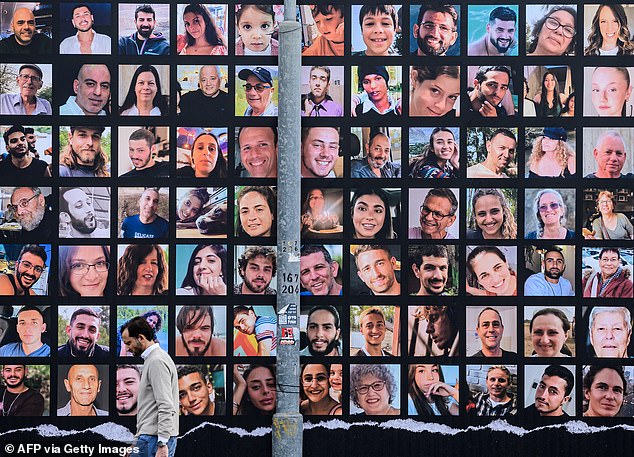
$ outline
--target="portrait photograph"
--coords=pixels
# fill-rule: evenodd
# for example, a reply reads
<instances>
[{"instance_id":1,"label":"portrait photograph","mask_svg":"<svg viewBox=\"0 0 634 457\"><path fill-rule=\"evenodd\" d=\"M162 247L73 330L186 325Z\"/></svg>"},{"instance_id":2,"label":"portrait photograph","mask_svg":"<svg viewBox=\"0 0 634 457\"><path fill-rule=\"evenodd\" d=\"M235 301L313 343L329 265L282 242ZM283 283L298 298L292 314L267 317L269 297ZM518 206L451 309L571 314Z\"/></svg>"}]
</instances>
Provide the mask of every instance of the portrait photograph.
<instances>
[{"instance_id":1,"label":"portrait photograph","mask_svg":"<svg viewBox=\"0 0 634 457\"><path fill-rule=\"evenodd\" d=\"M584 178L616 179L621 178L630 179L634 178L634 160L632 154L634 150L634 129L622 127L603 128L593 127L587 127L582 130L585 139L583 149L583 174Z\"/></svg>"},{"instance_id":2,"label":"portrait photograph","mask_svg":"<svg viewBox=\"0 0 634 457\"><path fill-rule=\"evenodd\" d=\"M583 392L582 409L584 417L634 417L634 410L630 402L634 385L632 381L634 374L634 367L612 364L608 365L587 365L583 367Z\"/></svg>"},{"instance_id":3,"label":"portrait photograph","mask_svg":"<svg viewBox=\"0 0 634 457\"><path fill-rule=\"evenodd\" d=\"M199 305L186 305L184 306L176 306L175 355L199 357L206 356L226 356L226 341L227 327L225 306Z\"/></svg>"},{"instance_id":4,"label":"portrait photograph","mask_svg":"<svg viewBox=\"0 0 634 457\"><path fill-rule=\"evenodd\" d=\"M421 305L417 306L408 306L408 326L407 335L409 356L428 356L437 357L441 356L454 357L459 355L460 349L460 331L463 327L458 312L457 307L448 305Z\"/></svg>"},{"instance_id":5,"label":"portrait photograph","mask_svg":"<svg viewBox=\"0 0 634 457\"><path fill-rule=\"evenodd\" d=\"M517 268L517 246L499 246L484 245L482 246L467 246L466 271L466 291L468 295L493 297L494 296L517 296L518 283Z\"/></svg>"},{"instance_id":6,"label":"portrait photograph","mask_svg":"<svg viewBox=\"0 0 634 457\"><path fill-rule=\"evenodd\" d=\"M111 15L112 4L88 3L84 4L78 3L60 3L59 31L61 38L59 49L60 55L81 54L100 54L111 55L112 32Z\"/></svg>"},{"instance_id":7,"label":"portrait photograph","mask_svg":"<svg viewBox=\"0 0 634 457\"><path fill-rule=\"evenodd\" d=\"M518 56L518 39L519 27L518 22L519 10L518 5L506 5L502 6L490 5L468 5L468 56Z\"/></svg>"},{"instance_id":8,"label":"portrait photograph","mask_svg":"<svg viewBox=\"0 0 634 457\"><path fill-rule=\"evenodd\" d=\"M344 352L343 345L344 337L342 329L342 308L338 305L302 305L300 311L300 320L299 324L300 334L300 356L311 356L332 357L343 356Z\"/></svg>"},{"instance_id":9,"label":"portrait photograph","mask_svg":"<svg viewBox=\"0 0 634 457\"><path fill-rule=\"evenodd\" d=\"M277 281L277 252L274 246L261 246L263 245L251 246L239 245L234 247L234 257L236 265L234 269L234 286L233 293L239 295L276 295Z\"/></svg>"},{"instance_id":10,"label":"portrait photograph","mask_svg":"<svg viewBox=\"0 0 634 457\"><path fill-rule=\"evenodd\" d=\"M395 124L402 113L403 76L401 66L389 66L364 64L351 67L351 108L358 123L376 123L380 124L386 122Z\"/></svg>"},{"instance_id":11,"label":"portrait photograph","mask_svg":"<svg viewBox=\"0 0 634 457\"><path fill-rule=\"evenodd\" d=\"M176 212L175 217L177 238L226 238L228 229L227 220L227 187L200 187L190 188L178 187L175 194L176 202Z\"/></svg>"},{"instance_id":12,"label":"portrait photograph","mask_svg":"<svg viewBox=\"0 0 634 457\"><path fill-rule=\"evenodd\" d=\"M273 306L256 305L252 306L239 305L233 308L233 357L256 356L275 356L277 344L276 330L277 326L277 317Z\"/></svg>"},{"instance_id":13,"label":"portrait photograph","mask_svg":"<svg viewBox=\"0 0 634 457\"><path fill-rule=\"evenodd\" d=\"M168 244L119 244L118 249L117 280L117 294L121 296L140 295L148 296L153 295L168 295L168 272L169 248Z\"/></svg>"},{"instance_id":14,"label":"portrait photograph","mask_svg":"<svg viewBox=\"0 0 634 457\"><path fill-rule=\"evenodd\" d=\"M64 365L58 365L57 402L57 409L56 413L57 417L70 416L108 416L109 402L109 365L84 364Z\"/></svg>"},{"instance_id":15,"label":"portrait photograph","mask_svg":"<svg viewBox=\"0 0 634 457\"><path fill-rule=\"evenodd\" d=\"M517 356L518 347L517 324L517 306L499 306L466 306L466 318L465 335L467 335L466 350L468 357L492 357L513 358Z\"/></svg>"},{"instance_id":16,"label":"portrait photograph","mask_svg":"<svg viewBox=\"0 0 634 457\"><path fill-rule=\"evenodd\" d=\"M170 5L166 3L158 3L151 5L136 3L120 3L118 11L119 41L118 45L119 55L154 56L168 56L170 52Z\"/></svg>"},{"instance_id":17,"label":"portrait photograph","mask_svg":"<svg viewBox=\"0 0 634 457\"><path fill-rule=\"evenodd\" d=\"M469 393L473 403L466 406L469 414L477 416L513 416L518 414L518 386L518 374L517 365L506 364L502 365L467 365L466 370Z\"/></svg>"},{"instance_id":18,"label":"portrait photograph","mask_svg":"<svg viewBox=\"0 0 634 457\"><path fill-rule=\"evenodd\" d=\"M0 217L0 240L4 243L11 243L27 241L36 242L40 240L42 236L51 236L58 228L49 226L56 223L58 217L52 212L53 203L58 200L52 193L52 187L4 187L0 188L0 206L5 209Z\"/></svg>"},{"instance_id":19,"label":"portrait photograph","mask_svg":"<svg viewBox=\"0 0 634 457\"><path fill-rule=\"evenodd\" d=\"M590 358L617 358L628 359L630 354L634 352L631 342L632 318L632 306L609 306L599 305L582 307L582 320L579 328L581 337L580 344L584 348L586 356Z\"/></svg>"},{"instance_id":20,"label":"portrait photograph","mask_svg":"<svg viewBox=\"0 0 634 457\"><path fill-rule=\"evenodd\" d=\"M301 236L302 240L327 239L341 239L343 235L343 189L339 188L315 188L305 185L302 190L301 199L302 203L301 226Z\"/></svg>"},{"instance_id":21,"label":"portrait photograph","mask_svg":"<svg viewBox=\"0 0 634 457\"><path fill-rule=\"evenodd\" d=\"M119 75L119 116L168 116L170 112L170 70L169 65L154 65L144 64L139 66L135 65L119 65L118 71Z\"/></svg>"},{"instance_id":22,"label":"portrait photograph","mask_svg":"<svg viewBox=\"0 0 634 457\"><path fill-rule=\"evenodd\" d=\"M543 4L541 5L526 5L526 52L527 56L574 56L576 46L579 36L578 32L581 25L577 23L577 5L563 4L564 5Z\"/></svg>"},{"instance_id":23,"label":"portrait photograph","mask_svg":"<svg viewBox=\"0 0 634 457\"><path fill-rule=\"evenodd\" d=\"M575 90L571 67L560 65L551 65L547 66L524 66L524 78L526 82L524 89L524 117L566 117L566 113L570 113L571 107L574 111L574 98ZM587 114L590 90L587 75L586 82L584 103Z\"/></svg>"},{"instance_id":24,"label":"portrait photograph","mask_svg":"<svg viewBox=\"0 0 634 457\"><path fill-rule=\"evenodd\" d=\"M231 7L235 9L235 52L236 56L277 56L279 51L279 23L284 20L284 7L280 4L237 4ZM299 8L306 8L304 5Z\"/></svg>"},{"instance_id":25,"label":"portrait photograph","mask_svg":"<svg viewBox=\"0 0 634 457\"><path fill-rule=\"evenodd\" d=\"M0 54L7 55L18 55L47 56L52 54L53 23L54 19L53 12L54 5L50 3L30 2L5 2L3 6L2 17L0 24Z\"/></svg>"},{"instance_id":26,"label":"portrait photograph","mask_svg":"<svg viewBox=\"0 0 634 457\"><path fill-rule=\"evenodd\" d=\"M550 188L542 189L526 188L525 192L524 231L526 239L564 239L571 240L576 237L575 217L576 213L576 190L565 188L554 189Z\"/></svg>"},{"instance_id":27,"label":"portrait photograph","mask_svg":"<svg viewBox=\"0 0 634 457\"><path fill-rule=\"evenodd\" d=\"M408 368L408 416L455 416L459 415L458 391L460 387L459 374L459 367L454 365L424 364L410 364Z\"/></svg>"},{"instance_id":28,"label":"portrait photograph","mask_svg":"<svg viewBox=\"0 0 634 457\"><path fill-rule=\"evenodd\" d=\"M437 127L433 128L417 127L409 127L409 177L414 178L455 178L460 176L460 127Z\"/></svg>"},{"instance_id":29,"label":"portrait photograph","mask_svg":"<svg viewBox=\"0 0 634 457\"><path fill-rule=\"evenodd\" d=\"M634 240L634 192L629 188L585 188L583 192L582 234L586 240Z\"/></svg>"},{"instance_id":30,"label":"portrait photograph","mask_svg":"<svg viewBox=\"0 0 634 457\"><path fill-rule=\"evenodd\" d=\"M538 418L542 416L569 416L574 417L576 413L576 388L579 381L576 377L576 367L572 365L525 365L524 370L524 404L526 408L524 412L526 416L530 415ZM547 400L537 402L537 398L543 399L547 389L550 393Z\"/></svg>"},{"instance_id":31,"label":"portrait photograph","mask_svg":"<svg viewBox=\"0 0 634 457\"><path fill-rule=\"evenodd\" d=\"M0 295L5 296L32 295L48 295L48 284L52 252L50 244L35 245L27 244L0 244L0 251L4 254L0 259L3 273L0 274Z\"/></svg>"},{"instance_id":32,"label":"portrait photograph","mask_svg":"<svg viewBox=\"0 0 634 457\"><path fill-rule=\"evenodd\" d=\"M263 415L267 416L275 413L276 405L276 367L272 364L234 364L233 373L233 415L242 416L256 416ZM341 380L341 371L340 369L338 379ZM339 393L341 389L341 382L339 382ZM331 373L333 365L331 365Z\"/></svg>"},{"instance_id":33,"label":"portrait photograph","mask_svg":"<svg viewBox=\"0 0 634 457\"><path fill-rule=\"evenodd\" d=\"M556 245L546 246L524 245L525 270L524 296L544 296L575 297L575 282L577 266L575 260L575 245Z\"/></svg>"},{"instance_id":34,"label":"portrait photograph","mask_svg":"<svg viewBox=\"0 0 634 457\"><path fill-rule=\"evenodd\" d=\"M408 50L410 55L425 56L460 56L460 32L461 28L460 5L444 4L410 4L410 29L411 33ZM408 54L404 51L403 55Z\"/></svg>"},{"instance_id":35,"label":"portrait photograph","mask_svg":"<svg viewBox=\"0 0 634 457\"><path fill-rule=\"evenodd\" d=\"M577 176L576 134L575 128L551 127L537 128L528 126L525 130L525 177L530 178L544 177L563 178L573 178Z\"/></svg>"},{"instance_id":36,"label":"portrait photograph","mask_svg":"<svg viewBox=\"0 0 634 457\"><path fill-rule=\"evenodd\" d=\"M517 189L513 188L467 188L466 197L467 206L466 211L467 228L466 239L516 239L518 231L516 214L518 206Z\"/></svg>"},{"instance_id":37,"label":"portrait photograph","mask_svg":"<svg viewBox=\"0 0 634 457\"><path fill-rule=\"evenodd\" d=\"M111 188L107 187L60 187L59 192L59 238L110 238L110 210Z\"/></svg>"},{"instance_id":38,"label":"portrait photograph","mask_svg":"<svg viewBox=\"0 0 634 457\"><path fill-rule=\"evenodd\" d=\"M471 178L518 178L518 159L517 154L518 128L475 127L466 129L466 148L467 162L466 177Z\"/></svg>"},{"instance_id":39,"label":"portrait photograph","mask_svg":"<svg viewBox=\"0 0 634 457\"><path fill-rule=\"evenodd\" d=\"M558 306L549 307L529 306L524 307L524 357L574 357L576 353L576 343L572 325L575 319L575 306Z\"/></svg>"},{"instance_id":40,"label":"portrait photograph","mask_svg":"<svg viewBox=\"0 0 634 457\"><path fill-rule=\"evenodd\" d=\"M352 188L350 196L352 236L356 239L397 239L401 228L401 188L383 188L372 186L362 187Z\"/></svg>"},{"instance_id":41,"label":"portrait photograph","mask_svg":"<svg viewBox=\"0 0 634 457\"><path fill-rule=\"evenodd\" d=\"M352 178L400 178L402 174L402 165L401 161L402 151L402 131L400 127L352 127L350 133L350 174Z\"/></svg>"},{"instance_id":42,"label":"portrait photograph","mask_svg":"<svg viewBox=\"0 0 634 457\"><path fill-rule=\"evenodd\" d=\"M584 117L632 117L634 113L634 102L631 97L632 89L631 81L634 77L634 67L606 66L599 67L584 67Z\"/></svg>"},{"instance_id":43,"label":"portrait photograph","mask_svg":"<svg viewBox=\"0 0 634 457\"><path fill-rule=\"evenodd\" d=\"M372 356L400 356L400 343L399 339L400 331L399 306L350 306L350 355L359 357Z\"/></svg>"},{"instance_id":44,"label":"portrait photograph","mask_svg":"<svg viewBox=\"0 0 634 457\"><path fill-rule=\"evenodd\" d=\"M302 27L302 56L320 56L324 57L337 56L343 56L347 51L345 45L345 12L347 8L342 4L311 4L307 5L300 5L298 14Z\"/></svg>"},{"instance_id":45,"label":"portrait photograph","mask_svg":"<svg viewBox=\"0 0 634 457\"><path fill-rule=\"evenodd\" d=\"M634 20L634 4L584 4L584 56L622 56L631 55L634 51L634 43L631 39L630 27Z\"/></svg>"},{"instance_id":46,"label":"portrait photograph","mask_svg":"<svg viewBox=\"0 0 634 457\"><path fill-rule=\"evenodd\" d=\"M228 9L226 4L178 4L176 13L177 21L177 50L178 55L208 55L219 56L228 54L228 47L227 34L229 23Z\"/></svg>"},{"instance_id":47,"label":"portrait photograph","mask_svg":"<svg viewBox=\"0 0 634 457\"><path fill-rule=\"evenodd\" d=\"M52 334L55 328L53 325L55 317L51 306L42 306L28 305L18 306L6 305L4 321L5 329L0 339L0 357L16 357L49 358L51 354Z\"/></svg>"},{"instance_id":48,"label":"portrait photograph","mask_svg":"<svg viewBox=\"0 0 634 457\"><path fill-rule=\"evenodd\" d=\"M278 115L278 66L257 66L253 67L241 66L236 66L235 83L235 116L274 117Z\"/></svg>"},{"instance_id":49,"label":"portrait photograph","mask_svg":"<svg viewBox=\"0 0 634 457\"><path fill-rule=\"evenodd\" d=\"M224 416L226 413L225 382L226 374L224 365L184 365L177 365L179 400L179 412L181 416Z\"/></svg>"},{"instance_id":50,"label":"portrait photograph","mask_svg":"<svg viewBox=\"0 0 634 457\"><path fill-rule=\"evenodd\" d=\"M53 73L51 64L40 63L36 64L32 63L15 64L11 63L1 63L0 72L7 76L0 98L0 115L52 115L53 87ZM5 38L2 42L13 38ZM28 101L26 105L23 100Z\"/></svg>"},{"instance_id":51,"label":"portrait photograph","mask_svg":"<svg viewBox=\"0 0 634 457\"><path fill-rule=\"evenodd\" d=\"M75 126L60 126L59 137L59 176L64 178L71 177L95 178L111 176L111 164L112 136L110 127L88 126Z\"/></svg>"},{"instance_id":52,"label":"portrait photograph","mask_svg":"<svg viewBox=\"0 0 634 457\"><path fill-rule=\"evenodd\" d=\"M132 357L132 353L128 351L121 339L120 329L122 325L139 316L144 317L153 330L156 342L163 348L168 348L168 305L117 305L117 321L116 325L117 331L117 339L116 354L120 357Z\"/></svg>"},{"instance_id":53,"label":"portrait photograph","mask_svg":"<svg viewBox=\"0 0 634 457\"><path fill-rule=\"evenodd\" d=\"M307 117L340 117L344 115L343 111L344 101L344 66L337 66L314 65L312 66L302 66L301 77L301 102L302 116Z\"/></svg>"},{"instance_id":54,"label":"portrait photograph","mask_svg":"<svg viewBox=\"0 0 634 457\"><path fill-rule=\"evenodd\" d=\"M459 239L460 223L458 216L459 204L459 188L409 188L408 226L408 239Z\"/></svg>"},{"instance_id":55,"label":"portrait photograph","mask_svg":"<svg viewBox=\"0 0 634 457\"><path fill-rule=\"evenodd\" d=\"M349 248L350 282L350 289L349 293L353 296L365 296L384 295L389 296L400 295L401 289L401 250L399 245L387 245L369 244L363 245L351 244Z\"/></svg>"},{"instance_id":56,"label":"portrait photograph","mask_svg":"<svg viewBox=\"0 0 634 457\"><path fill-rule=\"evenodd\" d=\"M5 396L5 401L11 400L6 406L3 401L3 416L29 416L33 417L50 416L54 415L50 412L51 392L51 382L50 365L17 365L3 364L0 375L0 388ZM29 396L19 404L15 403L20 393L16 394L15 389L21 384L28 388ZM7 379L11 379L10 383Z\"/></svg>"},{"instance_id":57,"label":"portrait photograph","mask_svg":"<svg viewBox=\"0 0 634 457\"><path fill-rule=\"evenodd\" d=\"M351 16L353 20L352 35L352 56L391 56L404 54L402 40L402 31L400 21L402 16L401 5L352 5Z\"/></svg>"},{"instance_id":58,"label":"portrait photograph","mask_svg":"<svg viewBox=\"0 0 634 457\"><path fill-rule=\"evenodd\" d=\"M44 161L52 169L53 137L53 130L51 125L23 125L25 132L25 136L28 144L28 148L34 159L38 159ZM6 151L6 144L3 136L0 136L0 150ZM0 132L4 132L13 126L10 125L0 125Z\"/></svg>"},{"instance_id":59,"label":"portrait photograph","mask_svg":"<svg viewBox=\"0 0 634 457\"><path fill-rule=\"evenodd\" d=\"M170 144L169 127L165 126L118 126L118 159L117 166L118 176L124 178L135 178L147 176L153 178L159 178L170 177Z\"/></svg>"},{"instance_id":60,"label":"portrait photograph","mask_svg":"<svg viewBox=\"0 0 634 457\"><path fill-rule=\"evenodd\" d=\"M608 298L625 299L633 297L632 269L633 259L632 250L626 247L582 247L581 275L582 281L582 297L587 298Z\"/></svg>"},{"instance_id":61,"label":"portrait photograph","mask_svg":"<svg viewBox=\"0 0 634 457\"><path fill-rule=\"evenodd\" d=\"M228 269L227 258L227 246L220 244L177 244L176 249L176 295L227 295L227 273Z\"/></svg>"},{"instance_id":62,"label":"portrait photograph","mask_svg":"<svg viewBox=\"0 0 634 457\"><path fill-rule=\"evenodd\" d=\"M229 84L228 65L177 65L177 72L176 99L172 99L177 103L177 114L181 117L190 120L198 125L202 121L206 122L208 118L214 118L220 115L232 116L234 99L229 93Z\"/></svg>"},{"instance_id":63,"label":"portrait photograph","mask_svg":"<svg viewBox=\"0 0 634 457\"><path fill-rule=\"evenodd\" d=\"M240 237L272 237L276 235L277 199L276 186L236 186L235 191L235 209L234 220L235 234Z\"/></svg>"},{"instance_id":64,"label":"portrait photograph","mask_svg":"<svg viewBox=\"0 0 634 457\"><path fill-rule=\"evenodd\" d=\"M108 288L115 275L115 268L110 249L108 245L76 245L68 246L60 245L59 250L59 294L63 297L104 297L109 292Z\"/></svg>"},{"instance_id":65,"label":"portrait photograph","mask_svg":"<svg viewBox=\"0 0 634 457\"><path fill-rule=\"evenodd\" d=\"M88 360L92 362L109 362L113 356L110 350L110 310L108 306L59 306L57 320L58 320L57 337L58 344L57 353L59 359L68 362L75 362L79 360Z\"/></svg>"},{"instance_id":66,"label":"portrait photograph","mask_svg":"<svg viewBox=\"0 0 634 457\"><path fill-rule=\"evenodd\" d=\"M118 228L117 232L119 238L167 239L169 235L169 188L161 187L118 187Z\"/></svg>"},{"instance_id":67,"label":"portrait photograph","mask_svg":"<svg viewBox=\"0 0 634 457\"><path fill-rule=\"evenodd\" d=\"M379 364L375 365L363 364L351 364L350 369L350 415L355 416L367 416L378 415L383 416L400 415L401 411L400 393L401 385L401 379L400 366L393 364Z\"/></svg>"}]
</instances>

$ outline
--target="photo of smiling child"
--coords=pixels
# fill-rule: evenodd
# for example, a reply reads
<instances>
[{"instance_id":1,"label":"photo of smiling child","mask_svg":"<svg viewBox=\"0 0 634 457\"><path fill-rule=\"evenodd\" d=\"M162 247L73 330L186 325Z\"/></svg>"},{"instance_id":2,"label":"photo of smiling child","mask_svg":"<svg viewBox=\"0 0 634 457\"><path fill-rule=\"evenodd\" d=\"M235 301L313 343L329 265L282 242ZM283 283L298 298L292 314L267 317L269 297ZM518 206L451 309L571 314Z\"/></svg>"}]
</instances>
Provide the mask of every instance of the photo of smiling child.
<instances>
[{"instance_id":1,"label":"photo of smiling child","mask_svg":"<svg viewBox=\"0 0 634 457\"><path fill-rule=\"evenodd\" d=\"M358 17L360 27L353 28L352 43L352 54L355 56L384 56L399 55L399 47L401 37L397 11L395 7L391 5L352 5L352 17Z\"/></svg>"},{"instance_id":2,"label":"photo of smiling child","mask_svg":"<svg viewBox=\"0 0 634 457\"><path fill-rule=\"evenodd\" d=\"M273 36L277 36L277 26L278 22L276 16L283 17L283 7L280 5L239 4L235 6L236 24L236 31L237 37L235 47L235 54L239 56L246 55L278 55L279 41Z\"/></svg>"}]
</instances>

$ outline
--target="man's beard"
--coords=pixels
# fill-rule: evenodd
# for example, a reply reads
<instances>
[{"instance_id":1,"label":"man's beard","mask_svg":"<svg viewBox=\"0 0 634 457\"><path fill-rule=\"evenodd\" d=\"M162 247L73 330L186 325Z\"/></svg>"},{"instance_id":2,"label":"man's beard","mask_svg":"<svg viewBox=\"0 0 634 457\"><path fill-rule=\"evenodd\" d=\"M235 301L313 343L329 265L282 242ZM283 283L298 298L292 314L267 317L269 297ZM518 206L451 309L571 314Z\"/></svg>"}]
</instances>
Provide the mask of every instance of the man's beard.
<instances>
[{"instance_id":1,"label":"man's beard","mask_svg":"<svg viewBox=\"0 0 634 457\"><path fill-rule=\"evenodd\" d=\"M25 157L28 153L28 147L27 147L22 151L18 151L17 149L13 149L10 151L10 155L18 159L21 159Z\"/></svg>"},{"instance_id":2,"label":"man's beard","mask_svg":"<svg viewBox=\"0 0 634 457\"><path fill-rule=\"evenodd\" d=\"M387 160L373 158L368 155L368 162L372 168L377 169L381 169L384 167L387 162Z\"/></svg>"},{"instance_id":3,"label":"man's beard","mask_svg":"<svg viewBox=\"0 0 634 457\"><path fill-rule=\"evenodd\" d=\"M19 220L19 222L24 230L31 231L38 227L43 219L45 212L45 206L37 206L35 210L31 214L28 220L23 219Z\"/></svg>"},{"instance_id":4,"label":"man's beard","mask_svg":"<svg viewBox=\"0 0 634 457\"><path fill-rule=\"evenodd\" d=\"M433 48L426 42L424 38L420 38L420 34L417 38L417 42L419 50L426 56L441 56L445 54L448 48L442 45L438 48Z\"/></svg>"},{"instance_id":5,"label":"man's beard","mask_svg":"<svg viewBox=\"0 0 634 457\"><path fill-rule=\"evenodd\" d=\"M18 282L24 291L28 291L29 289L35 285L38 279L33 275L27 273L23 273L19 271L16 271L16 278ZM33 282L29 285L28 286L23 284L22 279L24 277L26 277L33 278Z\"/></svg>"},{"instance_id":6,"label":"man's beard","mask_svg":"<svg viewBox=\"0 0 634 457\"><path fill-rule=\"evenodd\" d=\"M545 276L552 279L558 279L562 276L564 272L563 270L559 270L559 272L557 273L551 273L550 270L546 270L544 273Z\"/></svg>"},{"instance_id":7,"label":"man's beard","mask_svg":"<svg viewBox=\"0 0 634 457\"><path fill-rule=\"evenodd\" d=\"M311 341L308 346L310 354L315 356L324 355L330 354L335 348L337 348L339 343L337 339L333 339L335 340L330 341L326 347L323 351L317 351L313 350L313 346Z\"/></svg>"},{"instance_id":8,"label":"man's beard","mask_svg":"<svg viewBox=\"0 0 634 457\"><path fill-rule=\"evenodd\" d=\"M138 403L136 402L129 407L122 407L124 408L117 407L117 413L121 415L126 415L130 413L136 409Z\"/></svg>"},{"instance_id":9,"label":"man's beard","mask_svg":"<svg viewBox=\"0 0 634 457\"><path fill-rule=\"evenodd\" d=\"M201 350L197 348L192 351L187 344L183 336L181 334L181 338L184 346L189 356L201 356L205 354L212 342L211 337L210 339L202 350Z\"/></svg>"},{"instance_id":10,"label":"man's beard","mask_svg":"<svg viewBox=\"0 0 634 457\"><path fill-rule=\"evenodd\" d=\"M25 381L25 377L17 378L20 380L19 381L12 383L9 381L14 379L16 378L8 377L10 378L5 378L5 382L8 387L13 388L19 387L23 385Z\"/></svg>"},{"instance_id":11,"label":"man's beard","mask_svg":"<svg viewBox=\"0 0 634 457\"><path fill-rule=\"evenodd\" d=\"M91 214L90 216L86 216L83 220L75 218L71 216L71 224L74 229L83 234L90 234L94 232L96 228L96 221L94 215ZM87 221L92 219L92 228Z\"/></svg>"},{"instance_id":12,"label":"man's beard","mask_svg":"<svg viewBox=\"0 0 634 457\"><path fill-rule=\"evenodd\" d=\"M95 347L96 343L92 343L85 349L81 349L77 346L76 339L70 341L71 346L73 351L72 351L74 356L79 357L83 357L90 356L93 351Z\"/></svg>"},{"instance_id":13,"label":"man's beard","mask_svg":"<svg viewBox=\"0 0 634 457\"><path fill-rule=\"evenodd\" d=\"M151 35L153 31L153 29L151 28L140 28L137 30L139 35L145 39L149 38Z\"/></svg>"},{"instance_id":14,"label":"man's beard","mask_svg":"<svg viewBox=\"0 0 634 457\"><path fill-rule=\"evenodd\" d=\"M508 46L504 47L502 47L498 44L498 40L494 40L494 39L490 37L489 39L490 43L494 46L499 53L503 54L507 52L510 48L514 41L510 40Z\"/></svg>"},{"instance_id":15,"label":"man's beard","mask_svg":"<svg viewBox=\"0 0 634 457\"><path fill-rule=\"evenodd\" d=\"M243 279L247 289L254 293L260 293L264 291L268 285L269 284L265 284L261 286L256 286L253 282L249 280L245 277Z\"/></svg>"}]
</instances>

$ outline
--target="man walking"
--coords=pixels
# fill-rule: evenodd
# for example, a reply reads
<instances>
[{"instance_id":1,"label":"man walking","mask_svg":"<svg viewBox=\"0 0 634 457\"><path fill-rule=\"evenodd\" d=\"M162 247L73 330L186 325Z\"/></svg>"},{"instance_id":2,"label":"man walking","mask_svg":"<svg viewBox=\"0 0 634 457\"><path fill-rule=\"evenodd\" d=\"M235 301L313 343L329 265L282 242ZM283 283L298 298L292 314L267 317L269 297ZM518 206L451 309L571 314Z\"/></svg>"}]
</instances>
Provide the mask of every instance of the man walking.
<instances>
[{"instance_id":1,"label":"man walking","mask_svg":"<svg viewBox=\"0 0 634 457\"><path fill-rule=\"evenodd\" d=\"M176 440L179 430L179 401L178 380L176 367L170 356L155 342L152 328L143 317L138 316L124 324L121 328L121 337L128 350L136 357L141 356L144 360L144 364L138 391L138 402L136 443L139 457L173 457L176 449Z\"/></svg>"}]
</instances>

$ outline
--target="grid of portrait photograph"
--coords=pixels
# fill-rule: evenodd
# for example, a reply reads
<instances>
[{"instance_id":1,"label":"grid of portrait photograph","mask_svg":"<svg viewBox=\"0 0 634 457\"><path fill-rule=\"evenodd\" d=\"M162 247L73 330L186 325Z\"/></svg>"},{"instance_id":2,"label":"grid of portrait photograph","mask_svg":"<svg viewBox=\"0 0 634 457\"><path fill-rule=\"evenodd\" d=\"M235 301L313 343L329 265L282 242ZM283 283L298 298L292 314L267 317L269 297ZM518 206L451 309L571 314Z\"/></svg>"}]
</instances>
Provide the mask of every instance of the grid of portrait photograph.
<instances>
[{"instance_id":1,"label":"grid of portrait photograph","mask_svg":"<svg viewBox=\"0 0 634 457\"><path fill-rule=\"evenodd\" d=\"M298 396L300 412L313 421L331 416L404 418L469 424L499 416L523 424L549 423L545 417L634 418L634 346L632 335L634 240L634 25L634 4L417 3L300 3L294 15L301 23L301 148L293 158L301 161L300 276ZM172 356L177 366L181 422L186 429L206 421L265 424L275 412L277 393L275 357L285 335L277 335L276 294L288 285L277 277L278 138L280 27L285 11L280 3L76 2L2 2L0 34L0 415L33 417L102 416L130 426L135 415L143 362L122 342L121 326L141 315L154 330L154 341Z\"/></svg>"}]
</instances>

